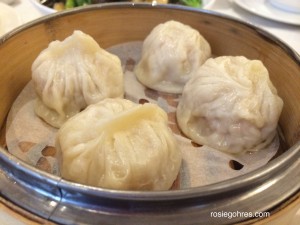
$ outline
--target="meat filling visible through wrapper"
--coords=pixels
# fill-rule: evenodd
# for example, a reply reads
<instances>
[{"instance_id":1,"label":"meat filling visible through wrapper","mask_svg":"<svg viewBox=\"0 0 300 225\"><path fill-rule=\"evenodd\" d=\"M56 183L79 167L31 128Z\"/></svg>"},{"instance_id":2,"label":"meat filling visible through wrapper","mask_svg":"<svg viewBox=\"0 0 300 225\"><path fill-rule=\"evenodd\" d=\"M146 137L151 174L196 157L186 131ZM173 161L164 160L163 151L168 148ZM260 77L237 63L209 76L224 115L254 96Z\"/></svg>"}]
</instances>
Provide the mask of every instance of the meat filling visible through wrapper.
<instances>
[{"instance_id":1,"label":"meat filling visible through wrapper","mask_svg":"<svg viewBox=\"0 0 300 225\"><path fill-rule=\"evenodd\" d=\"M268 71L260 60L249 60L242 56L223 56L207 60L198 70L185 86L182 97L177 108L177 119L179 126L183 132L195 142L202 145L207 145L214 148L231 153L241 153L239 152L258 150L264 147L272 141L276 133L276 129L283 105L282 99L277 95L277 91L270 80Z\"/></svg>"}]
</instances>

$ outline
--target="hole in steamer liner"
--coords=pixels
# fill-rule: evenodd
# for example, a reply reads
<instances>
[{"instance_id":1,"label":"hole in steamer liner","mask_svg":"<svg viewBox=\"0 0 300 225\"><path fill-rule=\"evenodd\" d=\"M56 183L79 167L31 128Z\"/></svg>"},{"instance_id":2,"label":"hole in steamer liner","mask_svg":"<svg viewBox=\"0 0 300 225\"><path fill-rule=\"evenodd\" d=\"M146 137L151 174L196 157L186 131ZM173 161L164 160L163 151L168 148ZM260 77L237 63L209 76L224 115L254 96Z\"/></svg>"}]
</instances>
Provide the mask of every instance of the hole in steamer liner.
<instances>
[{"instance_id":1,"label":"hole in steamer liner","mask_svg":"<svg viewBox=\"0 0 300 225\"><path fill-rule=\"evenodd\" d=\"M150 102L146 99L140 98L142 99L139 99L138 103L139 101L139 104L141 104L149 103Z\"/></svg>"},{"instance_id":2,"label":"hole in steamer liner","mask_svg":"<svg viewBox=\"0 0 300 225\"><path fill-rule=\"evenodd\" d=\"M243 164L239 163L239 162L234 160L230 160L229 163L229 167L234 170L240 170L245 166Z\"/></svg>"}]
</instances>

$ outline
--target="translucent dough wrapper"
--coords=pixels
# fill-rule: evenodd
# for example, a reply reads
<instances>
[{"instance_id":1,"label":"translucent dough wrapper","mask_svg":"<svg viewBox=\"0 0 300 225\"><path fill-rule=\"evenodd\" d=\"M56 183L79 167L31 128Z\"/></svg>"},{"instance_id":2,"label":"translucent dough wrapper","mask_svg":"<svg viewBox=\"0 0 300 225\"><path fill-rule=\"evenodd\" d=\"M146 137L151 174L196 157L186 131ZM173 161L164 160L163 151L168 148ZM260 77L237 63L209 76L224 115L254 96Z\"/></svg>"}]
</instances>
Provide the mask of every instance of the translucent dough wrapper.
<instances>
[{"instance_id":1,"label":"translucent dough wrapper","mask_svg":"<svg viewBox=\"0 0 300 225\"><path fill-rule=\"evenodd\" d=\"M214 148L231 153L238 153L246 151L258 150L264 147L271 142L275 135L278 122L283 106L283 100L277 95L277 91L269 79L269 73L261 61L257 60L250 60L242 56L223 56L213 59L207 60L185 86L182 97L179 102L177 110L177 119L180 129L189 137L198 144L207 145Z\"/></svg>"},{"instance_id":2,"label":"translucent dough wrapper","mask_svg":"<svg viewBox=\"0 0 300 225\"><path fill-rule=\"evenodd\" d=\"M73 35L69 36L63 41L54 41L50 43L47 49L43 50L33 63L32 68L32 77L37 97L35 108L37 115L54 127L59 127L70 117L79 112L87 106L109 97L114 98L123 97L124 94L123 75L120 59L114 55L101 48L93 38L86 34L80 31L74 31Z\"/></svg>"},{"instance_id":3,"label":"translucent dough wrapper","mask_svg":"<svg viewBox=\"0 0 300 225\"><path fill-rule=\"evenodd\" d=\"M155 90L170 93L181 93L184 85L190 78L194 71L210 57L211 53L211 49L209 44L199 32L189 26L176 21L169 21L165 23L157 25L146 38L143 43L142 56L134 71L139 81L146 86Z\"/></svg>"},{"instance_id":4,"label":"translucent dough wrapper","mask_svg":"<svg viewBox=\"0 0 300 225\"><path fill-rule=\"evenodd\" d=\"M91 105L81 112L68 120L60 129L57 136L56 148L62 153L61 174L63 178L80 183L105 188L127 190L167 190L171 187L179 172L181 163L181 153L176 140L172 132L167 125L168 121L166 113L155 104L148 103L140 105L124 99L106 99L96 104Z\"/></svg>"}]
</instances>

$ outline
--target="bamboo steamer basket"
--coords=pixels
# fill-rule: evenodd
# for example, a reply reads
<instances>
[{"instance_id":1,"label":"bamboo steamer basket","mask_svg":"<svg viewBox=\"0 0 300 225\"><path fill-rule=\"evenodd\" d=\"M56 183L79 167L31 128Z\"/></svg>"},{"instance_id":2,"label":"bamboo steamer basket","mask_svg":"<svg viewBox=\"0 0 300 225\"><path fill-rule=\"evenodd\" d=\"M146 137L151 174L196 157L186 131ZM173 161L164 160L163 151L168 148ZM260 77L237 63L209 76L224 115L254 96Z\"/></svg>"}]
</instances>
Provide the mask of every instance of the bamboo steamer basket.
<instances>
[{"instance_id":1,"label":"bamboo steamer basket","mask_svg":"<svg viewBox=\"0 0 300 225\"><path fill-rule=\"evenodd\" d=\"M158 5L119 3L113 4L94 5L53 14L34 21L18 28L0 39L0 98L1 149L0 154L0 187L3 207L7 207L18 214L32 216L34 221L47 221L66 224L169 224L244 224L255 223L259 224L280 222L292 217L299 207L300 173L299 145L300 131L300 56L280 40L265 31L244 22L213 12L172 5ZM262 60L269 70L271 79L284 102L284 107L279 123L286 145L283 153L261 168L242 176L210 185L194 188L168 191L150 192L109 190L72 183L28 165L9 154L6 148L5 135L6 118L14 101L20 92L31 78L31 65L39 53L53 40L62 40L73 33L73 30L77 29L89 34L105 48L116 44L144 39L156 24L172 19L187 24L201 31L212 47L214 55L243 55L249 58ZM240 215L230 219L210 216L212 212L223 212L270 212L270 218L246 218Z\"/></svg>"}]
</instances>

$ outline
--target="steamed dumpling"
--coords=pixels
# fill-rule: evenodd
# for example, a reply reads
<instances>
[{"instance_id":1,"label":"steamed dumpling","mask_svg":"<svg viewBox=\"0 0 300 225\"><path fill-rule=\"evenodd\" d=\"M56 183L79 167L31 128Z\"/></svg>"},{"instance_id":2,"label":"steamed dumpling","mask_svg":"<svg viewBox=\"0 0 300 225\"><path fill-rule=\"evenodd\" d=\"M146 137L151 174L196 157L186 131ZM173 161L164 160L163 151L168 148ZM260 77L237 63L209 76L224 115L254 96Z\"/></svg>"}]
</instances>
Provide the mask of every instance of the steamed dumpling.
<instances>
[{"instance_id":1,"label":"steamed dumpling","mask_svg":"<svg viewBox=\"0 0 300 225\"><path fill-rule=\"evenodd\" d=\"M176 21L169 21L165 23L157 25L146 38L143 43L141 58L134 71L139 81L146 86L155 90L170 93L181 93L184 85L190 78L194 71L210 57L211 53L211 49L209 44L201 34L196 30L189 26Z\"/></svg>"},{"instance_id":2,"label":"steamed dumpling","mask_svg":"<svg viewBox=\"0 0 300 225\"><path fill-rule=\"evenodd\" d=\"M92 37L80 31L74 31L73 35L69 36L63 41L54 41L49 44L48 48L41 52L32 65L32 77L37 97L35 108L36 114L54 127L59 127L70 117L76 114L89 105L97 102L106 98L118 98L124 96L123 74L120 59L116 56L102 49Z\"/></svg>"},{"instance_id":3,"label":"steamed dumpling","mask_svg":"<svg viewBox=\"0 0 300 225\"><path fill-rule=\"evenodd\" d=\"M278 121L283 107L283 100L277 95L277 91L270 80L268 71L260 60L250 60L241 56L224 56L213 59L208 59L188 82L185 87L177 109L177 120L180 128L185 134L198 144L207 145L217 149L231 153L238 153L249 150L256 150L260 149L269 143L274 138Z\"/></svg>"},{"instance_id":4,"label":"steamed dumpling","mask_svg":"<svg viewBox=\"0 0 300 225\"><path fill-rule=\"evenodd\" d=\"M137 104L125 99L106 99L98 103L91 105L81 112L69 119L60 129L58 133L56 145L62 154L61 173L63 178L80 183L95 186L112 189L131 190L166 190L170 188L176 178L180 168L181 162L181 153L172 132L167 125L167 114L160 108L157 105L149 103L142 105Z\"/></svg>"}]
</instances>

